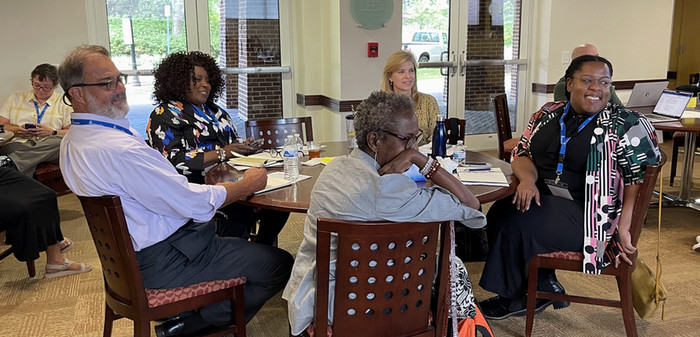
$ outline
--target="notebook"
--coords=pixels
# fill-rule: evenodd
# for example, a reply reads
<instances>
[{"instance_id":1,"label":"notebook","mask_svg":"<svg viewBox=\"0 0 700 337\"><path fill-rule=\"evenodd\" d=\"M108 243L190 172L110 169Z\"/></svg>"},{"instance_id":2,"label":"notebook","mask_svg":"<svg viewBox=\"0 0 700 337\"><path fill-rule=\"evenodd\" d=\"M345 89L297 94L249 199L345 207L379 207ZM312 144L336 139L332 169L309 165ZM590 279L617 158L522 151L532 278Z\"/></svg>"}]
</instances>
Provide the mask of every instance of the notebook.
<instances>
[{"instance_id":1,"label":"notebook","mask_svg":"<svg viewBox=\"0 0 700 337\"><path fill-rule=\"evenodd\" d=\"M661 81L657 82L635 83L626 106L627 108L635 107L654 106L659 99L663 90L667 88L669 81Z\"/></svg>"},{"instance_id":2,"label":"notebook","mask_svg":"<svg viewBox=\"0 0 700 337\"><path fill-rule=\"evenodd\" d=\"M656 105L653 110L652 114L645 115L650 122L665 122L678 120L683 114L693 94L687 92L667 90L664 90L661 95Z\"/></svg>"}]
</instances>

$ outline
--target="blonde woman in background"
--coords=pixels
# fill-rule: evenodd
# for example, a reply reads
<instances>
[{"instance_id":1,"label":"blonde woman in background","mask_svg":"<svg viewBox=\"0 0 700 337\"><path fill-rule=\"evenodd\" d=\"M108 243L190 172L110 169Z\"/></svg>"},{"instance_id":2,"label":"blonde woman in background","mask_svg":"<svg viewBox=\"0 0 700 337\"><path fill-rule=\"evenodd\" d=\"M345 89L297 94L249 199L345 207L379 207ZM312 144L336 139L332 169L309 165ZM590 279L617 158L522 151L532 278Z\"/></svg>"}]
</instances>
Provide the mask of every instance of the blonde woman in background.
<instances>
[{"instance_id":1,"label":"blonde woman in background","mask_svg":"<svg viewBox=\"0 0 700 337\"><path fill-rule=\"evenodd\" d=\"M417 88L416 74L417 64L413 55L409 52L401 50L393 53L388 57L383 70L383 74L381 80L381 87L382 91L403 94L411 98L414 106L414 111L418 119L419 127L424 133L423 141L417 145L422 145L431 141L433 131L439 111L437 100L431 95L419 92Z\"/></svg>"}]
</instances>

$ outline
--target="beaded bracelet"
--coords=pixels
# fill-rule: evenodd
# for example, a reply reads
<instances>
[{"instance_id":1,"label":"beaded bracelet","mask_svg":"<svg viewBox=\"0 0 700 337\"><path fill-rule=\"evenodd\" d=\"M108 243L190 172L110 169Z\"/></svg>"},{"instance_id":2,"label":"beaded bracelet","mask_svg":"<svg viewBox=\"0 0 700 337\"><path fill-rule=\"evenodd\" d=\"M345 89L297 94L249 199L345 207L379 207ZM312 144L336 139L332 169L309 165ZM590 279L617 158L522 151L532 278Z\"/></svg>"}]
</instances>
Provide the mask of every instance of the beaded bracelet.
<instances>
[{"instance_id":1,"label":"beaded bracelet","mask_svg":"<svg viewBox=\"0 0 700 337\"><path fill-rule=\"evenodd\" d=\"M224 150L223 149L219 149L219 157L218 155L219 162L224 162L226 159L226 155Z\"/></svg>"},{"instance_id":2,"label":"beaded bracelet","mask_svg":"<svg viewBox=\"0 0 700 337\"><path fill-rule=\"evenodd\" d=\"M425 170L421 172L422 175L426 177L428 176L434 167L438 162L437 160L431 160L429 166L428 164L426 168L425 166Z\"/></svg>"},{"instance_id":3,"label":"beaded bracelet","mask_svg":"<svg viewBox=\"0 0 700 337\"><path fill-rule=\"evenodd\" d=\"M425 176L427 180L428 179L431 179L437 172L441 166L439 162L437 161L435 161L435 165L434 165L429 173Z\"/></svg>"},{"instance_id":4,"label":"beaded bracelet","mask_svg":"<svg viewBox=\"0 0 700 337\"><path fill-rule=\"evenodd\" d=\"M431 157L428 157L428 159L423 167L420 171L420 174L424 176L429 172L430 168L434 161L435 160Z\"/></svg>"},{"instance_id":5,"label":"beaded bracelet","mask_svg":"<svg viewBox=\"0 0 700 337\"><path fill-rule=\"evenodd\" d=\"M435 161L431 161L429 166L425 165L427 166L424 171L422 170L421 169L421 174L428 179L429 179L430 173L438 162L437 160L433 160Z\"/></svg>"}]
</instances>

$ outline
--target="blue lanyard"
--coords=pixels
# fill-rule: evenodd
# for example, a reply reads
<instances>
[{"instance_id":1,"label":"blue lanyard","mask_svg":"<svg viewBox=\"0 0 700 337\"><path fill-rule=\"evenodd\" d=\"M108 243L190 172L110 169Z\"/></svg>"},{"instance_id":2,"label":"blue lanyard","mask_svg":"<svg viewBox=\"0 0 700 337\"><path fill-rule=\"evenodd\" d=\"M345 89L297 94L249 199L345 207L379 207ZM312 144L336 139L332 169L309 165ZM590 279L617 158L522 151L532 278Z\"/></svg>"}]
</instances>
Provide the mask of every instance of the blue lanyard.
<instances>
[{"instance_id":1,"label":"blue lanyard","mask_svg":"<svg viewBox=\"0 0 700 337\"><path fill-rule=\"evenodd\" d=\"M206 113L201 110L200 108L195 105L191 103L190 103L192 106L196 114L202 117L210 123L213 123L217 128L218 130L219 123L218 121L205 103L204 106Z\"/></svg>"},{"instance_id":2,"label":"blue lanyard","mask_svg":"<svg viewBox=\"0 0 700 337\"><path fill-rule=\"evenodd\" d=\"M563 164L565 156L567 143L572 138L566 136L566 125L564 124L564 120L569 111L570 107L570 101L566 106L564 112L561 117L559 121L560 127L560 143L559 160L557 166L555 183L558 183L561 175L563 171ZM577 134L584 128L596 117L597 113L591 115L578 127Z\"/></svg>"},{"instance_id":3,"label":"blue lanyard","mask_svg":"<svg viewBox=\"0 0 700 337\"><path fill-rule=\"evenodd\" d=\"M40 113L39 110L38 103L35 101L33 101L37 115L37 124L41 124L41 120L42 120L45 113L49 105L47 102L46 102L42 111Z\"/></svg>"},{"instance_id":4,"label":"blue lanyard","mask_svg":"<svg viewBox=\"0 0 700 337\"><path fill-rule=\"evenodd\" d=\"M88 119L71 119L71 123L73 124L80 125L99 125L119 130L133 136L133 133L128 129L119 125L118 125L111 123Z\"/></svg>"}]
</instances>

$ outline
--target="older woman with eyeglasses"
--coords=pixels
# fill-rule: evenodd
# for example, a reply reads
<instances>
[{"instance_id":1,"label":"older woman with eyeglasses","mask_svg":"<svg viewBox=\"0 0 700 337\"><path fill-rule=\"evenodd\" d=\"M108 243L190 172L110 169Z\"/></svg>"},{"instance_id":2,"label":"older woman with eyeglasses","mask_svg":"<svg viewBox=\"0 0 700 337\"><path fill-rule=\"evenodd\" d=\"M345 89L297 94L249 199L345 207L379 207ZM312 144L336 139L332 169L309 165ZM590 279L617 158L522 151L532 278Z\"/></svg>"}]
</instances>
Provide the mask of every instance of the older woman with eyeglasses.
<instances>
[{"instance_id":1,"label":"older woman with eyeglasses","mask_svg":"<svg viewBox=\"0 0 700 337\"><path fill-rule=\"evenodd\" d=\"M253 138L240 142L233 121L227 112L215 103L224 88L222 73L212 56L197 51L174 53L163 59L154 71L155 82L153 96L159 105L152 111L146 130L151 146L161 152L191 183L203 183L207 169L232 157L232 152L247 154L255 152L249 145ZM222 210L230 227L220 229L219 235L247 237L249 228L259 219L260 225L255 242L273 244L288 218L289 213L255 208L234 203L227 206Z\"/></svg>"},{"instance_id":2,"label":"older woman with eyeglasses","mask_svg":"<svg viewBox=\"0 0 700 337\"><path fill-rule=\"evenodd\" d=\"M479 201L464 185L435 161L421 154L416 147L422 135L410 98L403 95L378 91L371 94L357 109L354 120L358 147L346 157L337 157L323 170L314 186L305 223L304 238L298 251L291 277L282 296L287 300L291 330L294 335L307 334L314 336L313 322L315 294L315 278L317 217L321 217L360 221L412 221L423 222L457 220L475 229L485 226L484 215L478 211ZM413 164L417 165L425 176L436 186L419 188L414 181L403 173ZM329 317L332 321L332 312Z\"/></svg>"},{"instance_id":3,"label":"older woman with eyeglasses","mask_svg":"<svg viewBox=\"0 0 700 337\"><path fill-rule=\"evenodd\" d=\"M58 163L59 148L61 139L71 125L70 121L72 109L61 100L61 95L54 90L59 83L59 79L56 67L49 64L40 64L31 72L30 81L33 90L23 91L18 91L9 96L0 110L0 124L4 124L5 129L16 134L13 140L0 147L0 167L4 166L16 169L27 176L32 177L37 165L43 162L49 162Z\"/></svg>"},{"instance_id":4,"label":"older woman with eyeglasses","mask_svg":"<svg viewBox=\"0 0 700 337\"><path fill-rule=\"evenodd\" d=\"M531 117L530 122L512 156L512 169L520 182L512 198L499 200L490 209L488 213L490 251L479 283L481 287L499 295L479 303L484 316L490 319L503 319L510 315L525 315L528 263L534 255L558 251L581 251L584 256L582 272L598 274L611 263L616 267L621 262L632 264L626 255L635 251L629 231L635 200L644 177L645 166L658 163L660 154L653 126L642 115L609 102L613 71L611 63L602 56L584 55L573 60L565 73L569 102L549 103ZM538 275L538 291L564 293L564 288L557 280L554 271L541 269ZM552 304L555 309L567 307L570 303L538 299L536 311L540 312Z\"/></svg>"}]
</instances>

